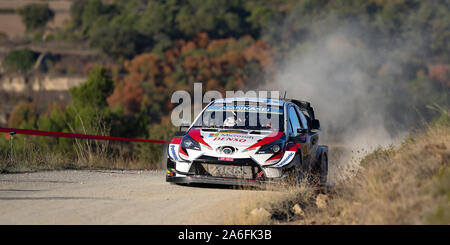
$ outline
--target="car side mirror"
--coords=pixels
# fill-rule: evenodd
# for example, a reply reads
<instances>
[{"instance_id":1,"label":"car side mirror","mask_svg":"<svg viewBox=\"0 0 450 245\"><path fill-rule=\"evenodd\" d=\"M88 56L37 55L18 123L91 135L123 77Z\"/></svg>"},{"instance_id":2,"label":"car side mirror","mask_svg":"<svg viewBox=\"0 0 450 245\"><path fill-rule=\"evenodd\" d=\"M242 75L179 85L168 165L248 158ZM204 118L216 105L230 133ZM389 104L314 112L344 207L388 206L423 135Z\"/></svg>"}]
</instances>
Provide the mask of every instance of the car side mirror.
<instances>
[{"instance_id":1,"label":"car side mirror","mask_svg":"<svg viewBox=\"0 0 450 245\"><path fill-rule=\"evenodd\" d=\"M300 134L304 134L308 133L308 129L304 128L299 128L298 130L297 128L297 133Z\"/></svg>"},{"instance_id":2,"label":"car side mirror","mask_svg":"<svg viewBox=\"0 0 450 245\"><path fill-rule=\"evenodd\" d=\"M302 143L306 142L307 137L306 134L307 132L308 134L308 129L304 128L301 128L297 129L297 136L292 136L291 139L293 142L298 143Z\"/></svg>"},{"instance_id":3,"label":"car side mirror","mask_svg":"<svg viewBox=\"0 0 450 245\"><path fill-rule=\"evenodd\" d=\"M307 138L308 137L304 134L299 134L299 135L291 137L291 140L295 143L305 143Z\"/></svg>"},{"instance_id":4,"label":"car side mirror","mask_svg":"<svg viewBox=\"0 0 450 245\"><path fill-rule=\"evenodd\" d=\"M321 130L320 123L320 121L316 119L312 120L312 129L314 129Z\"/></svg>"}]
</instances>

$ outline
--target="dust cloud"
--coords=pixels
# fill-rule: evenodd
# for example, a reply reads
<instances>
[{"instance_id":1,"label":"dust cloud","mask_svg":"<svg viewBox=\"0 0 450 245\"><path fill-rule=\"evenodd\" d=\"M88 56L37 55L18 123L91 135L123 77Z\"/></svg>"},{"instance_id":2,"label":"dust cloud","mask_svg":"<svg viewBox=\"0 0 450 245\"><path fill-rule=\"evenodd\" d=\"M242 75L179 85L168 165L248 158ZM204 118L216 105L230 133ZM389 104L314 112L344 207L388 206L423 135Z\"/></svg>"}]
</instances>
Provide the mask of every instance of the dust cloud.
<instances>
[{"instance_id":1,"label":"dust cloud","mask_svg":"<svg viewBox=\"0 0 450 245\"><path fill-rule=\"evenodd\" d=\"M402 77L406 72L401 59L397 59L399 54L412 54L420 41L414 40L396 47L395 43L385 47L361 41L360 36L368 37L369 33L348 26L343 27L309 42L309 44L295 51L278 65L279 72L273 82L268 84L266 88L279 90L281 95L287 90L287 98L292 98L309 101L313 107L322 127L320 143L330 145L331 172L341 169L341 173L333 178L345 178L344 172L354 172L361 158L379 146L383 147L397 143L407 135L410 126L404 123L415 119L414 111L409 104L409 95L407 90L403 89L404 82L385 78ZM372 43L378 43L375 36ZM399 122L398 118L402 118L404 122ZM401 117L394 116L401 113Z\"/></svg>"}]
</instances>

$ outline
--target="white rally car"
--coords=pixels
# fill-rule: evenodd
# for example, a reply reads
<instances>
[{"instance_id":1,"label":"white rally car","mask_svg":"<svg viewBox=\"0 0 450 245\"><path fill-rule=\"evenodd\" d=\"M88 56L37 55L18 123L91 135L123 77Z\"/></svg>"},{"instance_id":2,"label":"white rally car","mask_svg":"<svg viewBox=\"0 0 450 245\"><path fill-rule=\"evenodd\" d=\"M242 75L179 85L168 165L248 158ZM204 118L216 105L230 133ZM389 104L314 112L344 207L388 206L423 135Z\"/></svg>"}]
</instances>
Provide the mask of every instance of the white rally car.
<instances>
[{"instance_id":1,"label":"white rally car","mask_svg":"<svg viewBox=\"0 0 450 245\"><path fill-rule=\"evenodd\" d=\"M280 100L253 98L227 98L213 101L207 105L185 132L178 131L168 146L167 172L166 181L177 183L196 183L242 185L251 185L282 180L299 181L307 176L312 177L322 186L326 184L328 168L328 147L318 144L320 125L309 102L294 100Z\"/></svg>"}]
</instances>

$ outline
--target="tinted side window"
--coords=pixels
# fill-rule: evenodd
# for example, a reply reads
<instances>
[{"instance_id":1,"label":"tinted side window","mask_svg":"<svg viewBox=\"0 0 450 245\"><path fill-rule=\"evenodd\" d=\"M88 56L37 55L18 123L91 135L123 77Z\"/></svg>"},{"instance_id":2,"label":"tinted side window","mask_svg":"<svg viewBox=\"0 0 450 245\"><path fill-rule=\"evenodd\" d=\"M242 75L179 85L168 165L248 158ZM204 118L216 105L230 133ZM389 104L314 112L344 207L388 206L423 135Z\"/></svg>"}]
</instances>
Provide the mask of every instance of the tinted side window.
<instances>
[{"instance_id":1,"label":"tinted side window","mask_svg":"<svg viewBox=\"0 0 450 245\"><path fill-rule=\"evenodd\" d=\"M290 108L289 106L289 123L291 124L292 128L292 132L290 132L292 136L297 136L297 129L300 129L301 127L299 119L297 114L295 108L291 106Z\"/></svg>"},{"instance_id":2,"label":"tinted side window","mask_svg":"<svg viewBox=\"0 0 450 245\"><path fill-rule=\"evenodd\" d=\"M302 124L302 128L306 129L310 128L308 126L308 122L305 116L302 111L297 108L296 109L298 110L296 110L300 118L301 124Z\"/></svg>"}]
</instances>

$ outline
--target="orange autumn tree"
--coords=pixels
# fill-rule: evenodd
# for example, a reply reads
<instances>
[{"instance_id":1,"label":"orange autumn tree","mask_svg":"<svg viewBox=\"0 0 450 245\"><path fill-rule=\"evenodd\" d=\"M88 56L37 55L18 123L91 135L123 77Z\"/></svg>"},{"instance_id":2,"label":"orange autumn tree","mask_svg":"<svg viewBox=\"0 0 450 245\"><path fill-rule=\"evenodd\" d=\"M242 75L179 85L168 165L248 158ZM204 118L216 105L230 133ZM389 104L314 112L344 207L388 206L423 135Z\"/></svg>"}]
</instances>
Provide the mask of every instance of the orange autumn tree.
<instances>
[{"instance_id":1,"label":"orange autumn tree","mask_svg":"<svg viewBox=\"0 0 450 245\"><path fill-rule=\"evenodd\" d=\"M206 33L200 33L191 41L177 40L173 48L166 50L163 57L159 56L154 53L145 53L125 62L126 75L121 80L117 81L114 92L107 100L111 107L122 107L127 115L142 112L150 116L152 121L159 121L163 115L168 114L173 107L170 101L172 93L177 90L184 90L192 92L194 82L202 82L205 90L217 90L221 92L228 90L242 90L254 87L264 82L264 74L271 73L273 66L273 55L270 46L261 40L255 40L249 36L245 36L238 39L232 38L211 40Z\"/></svg>"}]
</instances>

